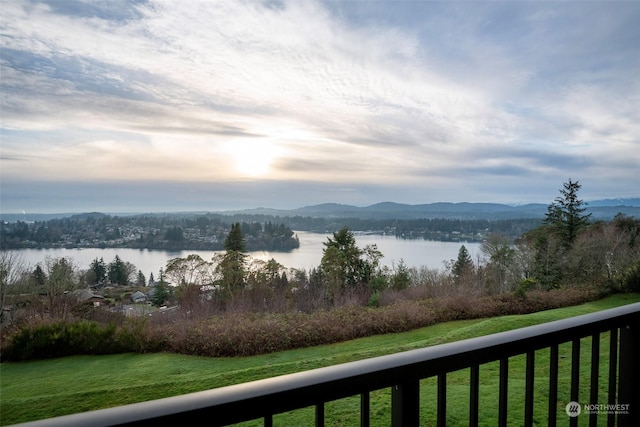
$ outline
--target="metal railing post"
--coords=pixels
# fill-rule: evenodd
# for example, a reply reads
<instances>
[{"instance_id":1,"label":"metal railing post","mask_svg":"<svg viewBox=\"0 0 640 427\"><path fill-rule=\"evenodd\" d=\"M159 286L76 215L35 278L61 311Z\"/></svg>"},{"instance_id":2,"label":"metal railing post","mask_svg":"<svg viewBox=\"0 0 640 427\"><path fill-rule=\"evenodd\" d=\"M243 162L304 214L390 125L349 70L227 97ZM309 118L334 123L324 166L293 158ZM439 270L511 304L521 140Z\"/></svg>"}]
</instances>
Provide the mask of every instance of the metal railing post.
<instances>
[{"instance_id":1,"label":"metal railing post","mask_svg":"<svg viewBox=\"0 0 640 427\"><path fill-rule=\"evenodd\" d=\"M499 377L499 394L498 417L498 427L507 427L508 389L508 374L509 370L508 367L509 363L508 358L503 358L505 359L500 359L499 368L500 372Z\"/></svg>"},{"instance_id":2,"label":"metal railing post","mask_svg":"<svg viewBox=\"0 0 640 427\"><path fill-rule=\"evenodd\" d=\"M549 395L548 412L548 427L556 426L557 414L558 379L558 371L559 349L558 343L551 346L550 351Z\"/></svg>"},{"instance_id":3,"label":"metal railing post","mask_svg":"<svg viewBox=\"0 0 640 427\"><path fill-rule=\"evenodd\" d=\"M635 321L625 326L621 327L620 332L619 367L619 376L618 403L619 407L618 416L618 425L622 427L640 426L640 393L638 393L638 384L640 384L640 366L638 362L640 359L640 318L636 317ZM629 405L625 408L622 408L623 405Z\"/></svg>"},{"instance_id":4,"label":"metal railing post","mask_svg":"<svg viewBox=\"0 0 640 427\"><path fill-rule=\"evenodd\" d=\"M325 410L324 403L318 403L315 407L315 426L318 427L324 427L325 425Z\"/></svg>"},{"instance_id":5,"label":"metal railing post","mask_svg":"<svg viewBox=\"0 0 640 427\"><path fill-rule=\"evenodd\" d=\"M571 385L570 396L572 402L579 402L579 398L580 360L580 339L574 339L572 342L572 350L571 373ZM572 427L578 427L578 417L571 417L568 424Z\"/></svg>"},{"instance_id":6,"label":"metal railing post","mask_svg":"<svg viewBox=\"0 0 640 427\"><path fill-rule=\"evenodd\" d=\"M607 403L613 406L616 402L617 378L618 344L619 346L618 337L618 333L619 329L616 327L610 331L609 358L608 398ZM611 412L607 416L607 427L615 427L615 413Z\"/></svg>"},{"instance_id":7,"label":"metal railing post","mask_svg":"<svg viewBox=\"0 0 640 427\"><path fill-rule=\"evenodd\" d=\"M470 399L469 410L469 427L477 427L479 422L479 416L478 418L479 408L479 365L473 365L470 370L470 394L469 401Z\"/></svg>"},{"instance_id":8,"label":"metal railing post","mask_svg":"<svg viewBox=\"0 0 640 427\"><path fill-rule=\"evenodd\" d=\"M438 375L437 384L438 382L437 391L437 427L446 427L446 411L447 407L446 390L446 373L442 373Z\"/></svg>"},{"instance_id":9,"label":"metal railing post","mask_svg":"<svg viewBox=\"0 0 640 427\"><path fill-rule=\"evenodd\" d=\"M534 387L535 365L535 352L529 351L526 356L526 372L525 395L525 419L524 426L531 427L533 424Z\"/></svg>"},{"instance_id":10,"label":"metal railing post","mask_svg":"<svg viewBox=\"0 0 640 427\"><path fill-rule=\"evenodd\" d=\"M413 426L417 427L419 424L419 380L407 382L392 387L392 427L409 427Z\"/></svg>"},{"instance_id":11,"label":"metal railing post","mask_svg":"<svg viewBox=\"0 0 640 427\"><path fill-rule=\"evenodd\" d=\"M370 427L370 392L366 392L361 394L360 413L360 427Z\"/></svg>"},{"instance_id":12,"label":"metal railing post","mask_svg":"<svg viewBox=\"0 0 640 427\"><path fill-rule=\"evenodd\" d=\"M599 381L600 355L600 334L597 333L592 336L591 361L590 403L598 403ZM589 427L597 427L597 412L590 413Z\"/></svg>"}]
</instances>

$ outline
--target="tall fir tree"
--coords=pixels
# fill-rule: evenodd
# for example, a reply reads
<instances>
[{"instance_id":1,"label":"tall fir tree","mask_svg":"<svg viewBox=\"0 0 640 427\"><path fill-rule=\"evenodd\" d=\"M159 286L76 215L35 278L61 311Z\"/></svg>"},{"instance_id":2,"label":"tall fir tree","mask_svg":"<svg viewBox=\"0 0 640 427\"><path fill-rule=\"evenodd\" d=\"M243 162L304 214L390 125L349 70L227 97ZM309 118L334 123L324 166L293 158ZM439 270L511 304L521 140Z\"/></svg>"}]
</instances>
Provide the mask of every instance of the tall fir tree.
<instances>
[{"instance_id":1,"label":"tall fir tree","mask_svg":"<svg viewBox=\"0 0 640 427\"><path fill-rule=\"evenodd\" d=\"M231 225L231 228L224 242L224 247L226 251L246 252L246 244L241 228L240 223L235 223Z\"/></svg>"},{"instance_id":2,"label":"tall fir tree","mask_svg":"<svg viewBox=\"0 0 640 427\"><path fill-rule=\"evenodd\" d=\"M320 268L326 283L326 291L328 299L331 300L341 292L347 289L354 289L361 285L369 285L373 280L378 269L379 261L383 256L375 244L359 248L356 243L355 237L352 231L346 226L333 234L333 238L328 238L324 245Z\"/></svg>"},{"instance_id":3,"label":"tall fir tree","mask_svg":"<svg viewBox=\"0 0 640 427\"><path fill-rule=\"evenodd\" d=\"M467 248L462 244L459 250L458 256L452 267L452 272L456 280L458 280L462 277L469 273L473 272L474 266L473 262Z\"/></svg>"},{"instance_id":4,"label":"tall fir tree","mask_svg":"<svg viewBox=\"0 0 640 427\"><path fill-rule=\"evenodd\" d=\"M108 270L107 275L109 280L112 284L123 285L125 286L129 284L129 282L126 265L120 258L117 254L114 259L108 266Z\"/></svg>"},{"instance_id":5,"label":"tall fir tree","mask_svg":"<svg viewBox=\"0 0 640 427\"><path fill-rule=\"evenodd\" d=\"M589 222L590 214L585 214L586 209L585 204L582 200L578 198L578 192L581 187L578 181L573 182L570 178L569 181L563 184L563 189L560 190L561 196L557 197L548 207L544 223L550 226L558 235L565 246L571 246L581 229L585 227Z\"/></svg>"},{"instance_id":6,"label":"tall fir tree","mask_svg":"<svg viewBox=\"0 0 640 427\"><path fill-rule=\"evenodd\" d=\"M90 271L92 278L93 284L99 284L104 282L107 278L107 266L103 258L95 258L90 265Z\"/></svg>"},{"instance_id":7,"label":"tall fir tree","mask_svg":"<svg viewBox=\"0 0 640 427\"><path fill-rule=\"evenodd\" d=\"M141 287L145 287L146 285L146 279L144 275L141 270L138 270L136 282L136 285Z\"/></svg>"},{"instance_id":8,"label":"tall fir tree","mask_svg":"<svg viewBox=\"0 0 640 427\"><path fill-rule=\"evenodd\" d=\"M224 242L224 246L226 251L216 269L222 276L222 281L227 291L228 296L232 296L244 287L246 272L246 259L247 255L243 253L246 249L246 243L241 228L240 223L234 223L232 226Z\"/></svg>"}]
</instances>

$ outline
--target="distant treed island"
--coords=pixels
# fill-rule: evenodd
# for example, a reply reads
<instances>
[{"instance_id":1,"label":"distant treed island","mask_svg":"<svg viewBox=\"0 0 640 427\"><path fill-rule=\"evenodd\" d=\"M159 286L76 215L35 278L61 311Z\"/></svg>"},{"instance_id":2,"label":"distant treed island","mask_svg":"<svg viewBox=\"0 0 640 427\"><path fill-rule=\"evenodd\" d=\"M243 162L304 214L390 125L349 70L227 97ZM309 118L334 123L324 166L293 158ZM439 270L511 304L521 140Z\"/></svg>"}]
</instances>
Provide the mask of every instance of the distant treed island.
<instances>
[{"instance_id":1,"label":"distant treed island","mask_svg":"<svg viewBox=\"0 0 640 427\"><path fill-rule=\"evenodd\" d=\"M20 221L12 223L3 223L0 241L3 248L12 249L37 248L121 248L171 250L222 250L224 240L231 227L230 218L219 215L190 215L178 214L117 216L97 213L88 213L61 218L32 222ZM275 224L265 219L265 222L242 222L241 227L247 243L247 250L288 251L299 247L299 242L293 231L283 224Z\"/></svg>"}]
</instances>

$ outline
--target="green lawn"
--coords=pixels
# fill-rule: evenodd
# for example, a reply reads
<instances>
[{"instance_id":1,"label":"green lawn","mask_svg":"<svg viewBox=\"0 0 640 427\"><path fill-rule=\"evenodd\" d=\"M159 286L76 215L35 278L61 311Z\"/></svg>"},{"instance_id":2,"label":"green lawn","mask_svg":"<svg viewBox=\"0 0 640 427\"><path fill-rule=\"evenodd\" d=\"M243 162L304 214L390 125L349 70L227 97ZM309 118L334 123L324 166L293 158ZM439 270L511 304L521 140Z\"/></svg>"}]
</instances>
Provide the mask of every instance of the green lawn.
<instances>
[{"instance_id":1,"label":"green lawn","mask_svg":"<svg viewBox=\"0 0 640 427\"><path fill-rule=\"evenodd\" d=\"M206 358L163 353L141 355L127 354L104 356L81 356L25 363L4 363L0 365L0 424L4 425L166 397L310 369L494 333L588 313L640 301L640 294L623 294L578 306L524 315L445 323L409 332L365 338L342 343L244 358ZM469 372L465 370L447 374L447 412L449 425L466 425L468 416ZM481 366L480 418L483 425L496 425L498 400L498 364L492 363ZM520 425L523 418L525 355L509 358L509 425ZM599 402L588 402L591 339L583 339L581 347L581 403L606 403L608 351L608 334L601 336L601 377ZM547 425L548 366L549 349L536 352L536 370L534 418L537 423ZM327 425L335 426L358 425L359 398L355 397L326 404ZM567 417L563 409L569 400L569 385L571 358L571 345L564 345L560 347L558 420L563 421ZM388 426L390 418L390 390L381 390L371 394L371 411L372 425ZM424 425L433 425L435 421L436 395L435 379L423 380L421 391L421 416ZM309 408L274 417L274 425L313 425L313 409ZM581 425L587 425L588 417L580 416Z\"/></svg>"}]
</instances>

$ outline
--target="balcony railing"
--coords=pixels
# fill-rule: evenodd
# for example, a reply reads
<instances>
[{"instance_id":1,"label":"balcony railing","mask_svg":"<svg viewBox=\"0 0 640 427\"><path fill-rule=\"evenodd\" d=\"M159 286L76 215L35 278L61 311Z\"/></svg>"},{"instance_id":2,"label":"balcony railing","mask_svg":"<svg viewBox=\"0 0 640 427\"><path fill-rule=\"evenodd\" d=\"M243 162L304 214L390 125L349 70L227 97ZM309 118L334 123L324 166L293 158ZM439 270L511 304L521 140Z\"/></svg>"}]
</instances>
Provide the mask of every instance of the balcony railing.
<instances>
[{"instance_id":1,"label":"balcony railing","mask_svg":"<svg viewBox=\"0 0 640 427\"><path fill-rule=\"evenodd\" d=\"M571 344L571 375L570 398L573 403L583 401L588 397L580 394L580 343L582 338L592 338L589 395L590 402L607 405L606 424L624 426L640 426L640 302L594 313L476 338L399 353L200 392L112 408L42 420L23 424L35 427L64 426L94 427L120 425L141 426L174 425L226 425L249 420L262 420L265 426L273 425L273 415L301 408L315 407L315 425L322 426L325 421L325 403L351 396L360 396L360 426L368 426L370 422L370 392L391 388L391 425L396 426L418 426L420 417L420 379L437 377L437 426L446 425L447 373L469 368L469 405L468 424L474 426L479 422L479 398L482 387L479 378L480 366L491 362L499 362L499 388L498 425L506 426L508 413L509 357L526 354L524 417L518 424L533 425L535 351L549 349L549 374L547 407L548 425L564 424L577 425L578 417L567 416L564 420L557 419L559 344ZM609 332L609 363L608 370L608 402L597 402L600 377L600 334ZM596 425L600 410L588 411L589 426ZM568 414L577 408L567 407Z\"/></svg>"}]
</instances>

